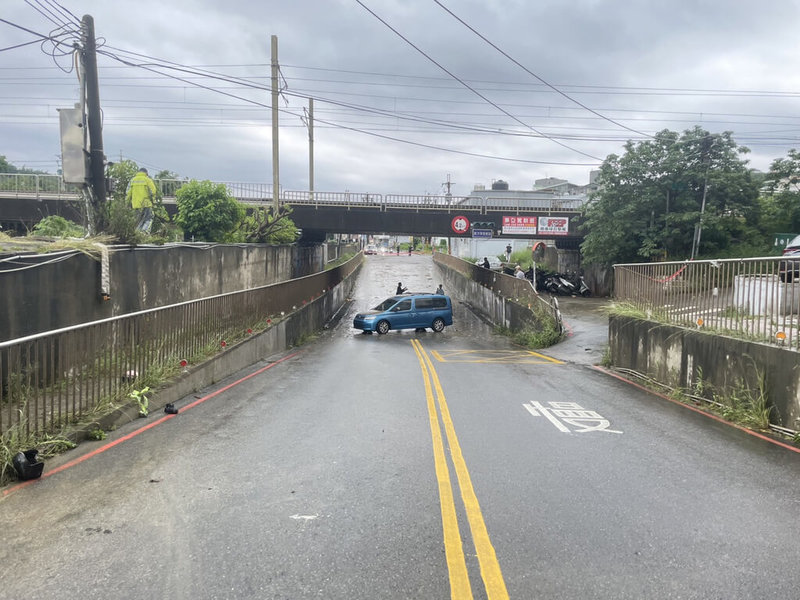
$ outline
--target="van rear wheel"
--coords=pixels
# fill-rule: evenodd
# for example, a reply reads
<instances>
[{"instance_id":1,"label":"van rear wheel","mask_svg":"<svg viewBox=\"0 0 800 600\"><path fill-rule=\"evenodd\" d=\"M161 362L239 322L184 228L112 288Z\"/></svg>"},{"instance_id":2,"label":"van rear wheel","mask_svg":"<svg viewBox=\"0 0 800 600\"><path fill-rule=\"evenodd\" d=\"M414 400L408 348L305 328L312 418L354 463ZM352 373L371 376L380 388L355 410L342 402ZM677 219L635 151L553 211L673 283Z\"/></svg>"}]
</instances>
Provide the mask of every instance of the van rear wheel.
<instances>
[{"instance_id":1,"label":"van rear wheel","mask_svg":"<svg viewBox=\"0 0 800 600\"><path fill-rule=\"evenodd\" d=\"M445 323L443 319L441 318L437 318L433 321L432 326L431 326L434 332L442 332L445 327Z\"/></svg>"}]
</instances>

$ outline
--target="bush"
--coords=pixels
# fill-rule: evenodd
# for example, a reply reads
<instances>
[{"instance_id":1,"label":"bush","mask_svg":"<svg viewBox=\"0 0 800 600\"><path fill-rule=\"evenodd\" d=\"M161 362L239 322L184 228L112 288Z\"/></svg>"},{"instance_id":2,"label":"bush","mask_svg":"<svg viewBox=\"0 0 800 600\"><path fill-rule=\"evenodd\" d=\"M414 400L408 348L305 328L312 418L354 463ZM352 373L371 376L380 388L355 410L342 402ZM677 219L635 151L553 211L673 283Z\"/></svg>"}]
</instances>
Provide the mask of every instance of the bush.
<instances>
[{"instance_id":1,"label":"bush","mask_svg":"<svg viewBox=\"0 0 800 600\"><path fill-rule=\"evenodd\" d=\"M177 224L183 229L185 236L199 240L220 242L231 241L234 232L239 226L245 214L245 209L238 201L229 194L224 184L215 184L210 181L200 181L192 180L176 191L178 209Z\"/></svg>"},{"instance_id":2,"label":"bush","mask_svg":"<svg viewBox=\"0 0 800 600\"><path fill-rule=\"evenodd\" d=\"M34 226L31 235L50 237L83 237L85 232L83 227L60 216L52 215L44 218Z\"/></svg>"}]
</instances>

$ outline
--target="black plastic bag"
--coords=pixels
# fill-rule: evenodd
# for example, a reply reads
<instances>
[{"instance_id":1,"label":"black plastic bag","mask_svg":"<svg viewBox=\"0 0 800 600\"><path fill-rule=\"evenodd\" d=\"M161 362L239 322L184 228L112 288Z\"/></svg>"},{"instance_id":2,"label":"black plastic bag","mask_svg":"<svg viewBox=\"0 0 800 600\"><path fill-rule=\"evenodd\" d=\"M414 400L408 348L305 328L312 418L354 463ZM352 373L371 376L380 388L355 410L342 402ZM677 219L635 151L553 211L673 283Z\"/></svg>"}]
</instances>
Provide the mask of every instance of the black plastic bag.
<instances>
[{"instance_id":1,"label":"black plastic bag","mask_svg":"<svg viewBox=\"0 0 800 600\"><path fill-rule=\"evenodd\" d=\"M19 453L13 458L12 463L17 475L20 480L26 480L37 479L42 475L44 463L37 460L38 449L30 449Z\"/></svg>"}]
</instances>

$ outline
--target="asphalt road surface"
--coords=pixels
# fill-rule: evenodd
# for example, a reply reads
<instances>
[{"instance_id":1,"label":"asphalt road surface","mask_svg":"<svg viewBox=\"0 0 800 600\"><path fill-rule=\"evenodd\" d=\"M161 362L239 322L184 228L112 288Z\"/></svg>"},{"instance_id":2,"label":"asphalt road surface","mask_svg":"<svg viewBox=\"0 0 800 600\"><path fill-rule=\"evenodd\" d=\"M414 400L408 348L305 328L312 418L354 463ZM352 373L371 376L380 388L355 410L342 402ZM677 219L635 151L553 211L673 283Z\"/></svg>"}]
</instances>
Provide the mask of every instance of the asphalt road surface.
<instances>
[{"instance_id":1,"label":"asphalt road surface","mask_svg":"<svg viewBox=\"0 0 800 600\"><path fill-rule=\"evenodd\" d=\"M716 599L793 598L800 596L797 541L800 537L800 455L627 384L593 368L604 352L606 331L600 300L572 299L561 303L571 334L562 344L537 353L513 345L455 301L455 324L441 333L408 331L366 336L351 328L353 315L392 294L399 280L412 291L432 291L441 280L429 256L367 256L353 299L341 321L314 341L263 362L179 403L180 414L164 419L156 413L47 463L48 476L23 488L5 489L0 505L0 599L112 598L417 599L511 598Z\"/></svg>"}]
</instances>

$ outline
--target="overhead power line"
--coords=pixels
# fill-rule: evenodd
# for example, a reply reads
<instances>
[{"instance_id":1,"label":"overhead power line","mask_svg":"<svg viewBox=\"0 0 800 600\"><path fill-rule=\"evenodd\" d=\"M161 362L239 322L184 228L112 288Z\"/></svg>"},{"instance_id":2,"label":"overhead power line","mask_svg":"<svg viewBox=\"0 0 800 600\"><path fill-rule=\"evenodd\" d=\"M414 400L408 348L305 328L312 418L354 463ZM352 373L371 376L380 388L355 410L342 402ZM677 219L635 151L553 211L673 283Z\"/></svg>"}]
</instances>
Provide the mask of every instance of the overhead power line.
<instances>
[{"instance_id":1,"label":"overhead power line","mask_svg":"<svg viewBox=\"0 0 800 600\"><path fill-rule=\"evenodd\" d=\"M439 6L459 22L485 42L509 60L546 86L559 94L565 98L591 113L620 127L644 137L653 138L651 135L629 127L610 118L596 111L570 96L558 88L554 86L532 71L501 49L444 5L440 0L432 0Z\"/></svg>"},{"instance_id":2,"label":"overhead power line","mask_svg":"<svg viewBox=\"0 0 800 600\"><path fill-rule=\"evenodd\" d=\"M478 96L515 121L559 145L572 151L593 159L598 161L602 161L602 159L589 154L563 143L550 137L519 119L493 102L467 83L448 70L404 36L376 13L369 8L360 0L355 1L399 37L447 74Z\"/></svg>"}]
</instances>

